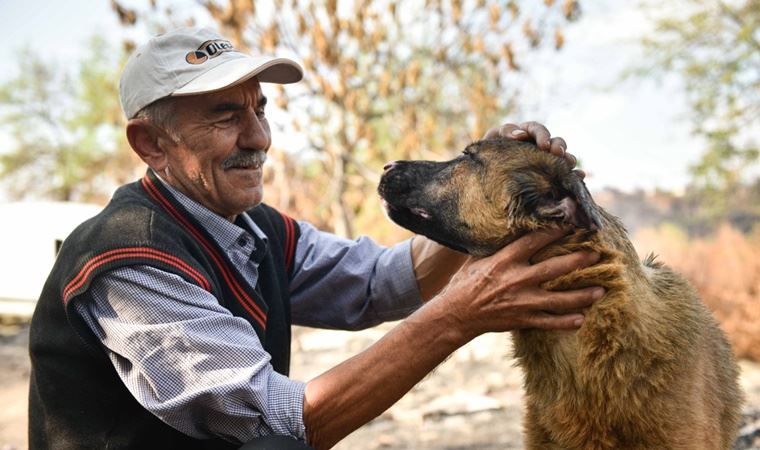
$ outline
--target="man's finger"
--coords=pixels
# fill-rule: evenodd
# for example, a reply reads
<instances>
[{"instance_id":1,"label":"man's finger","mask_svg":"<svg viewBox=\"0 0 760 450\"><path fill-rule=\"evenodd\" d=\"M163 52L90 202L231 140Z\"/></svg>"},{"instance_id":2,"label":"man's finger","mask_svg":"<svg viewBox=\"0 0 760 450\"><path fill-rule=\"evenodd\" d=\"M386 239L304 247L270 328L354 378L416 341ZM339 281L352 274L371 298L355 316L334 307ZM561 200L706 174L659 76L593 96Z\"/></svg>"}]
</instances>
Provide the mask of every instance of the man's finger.
<instances>
[{"instance_id":1,"label":"man's finger","mask_svg":"<svg viewBox=\"0 0 760 450\"><path fill-rule=\"evenodd\" d=\"M580 169L574 169L573 172L574 172L582 179L584 179L586 177L586 173L584 170Z\"/></svg>"},{"instance_id":2,"label":"man's finger","mask_svg":"<svg viewBox=\"0 0 760 450\"><path fill-rule=\"evenodd\" d=\"M500 131L501 135L508 138L523 141L531 141L532 139L531 135L525 130L516 125L512 124L505 124Z\"/></svg>"},{"instance_id":3,"label":"man's finger","mask_svg":"<svg viewBox=\"0 0 760 450\"><path fill-rule=\"evenodd\" d=\"M569 291L544 291L540 298L536 299L533 303L536 308L556 314L560 314L575 310L586 308L603 297L605 290L600 287L591 287L587 288Z\"/></svg>"},{"instance_id":4,"label":"man's finger","mask_svg":"<svg viewBox=\"0 0 760 450\"><path fill-rule=\"evenodd\" d=\"M577 313L558 315L551 314L544 312L535 312L525 321L525 325L520 328L558 329L576 329L582 325L584 318L583 314Z\"/></svg>"},{"instance_id":5,"label":"man's finger","mask_svg":"<svg viewBox=\"0 0 760 450\"><path fill-rule=\"evenodd\" d=\"M549 281L578 269L584 268L594 264L599 261L600 257L599 253L593 252L579 252L581 251L564 255L556 256L531 266L530 271L525 275L529 279L541 283Z\"/></svg>"},{"instance_id":6,"label":"man's finger","mask_svg":"<svg viewBox=\"0 0 760 450\"><path fill-rule=\"evenodd\" d=\"M565 157L567 145L564 139L560 137L550 138L550 153L557 156L561 157Z\"/></svg>"},{"instance_id":7,"label":"man's finger","mask_svg":"<svg viewBox=\"0 0 760 450\"><path fill-rule=\"evenodd\" d=\"M499 133L500 127L493 127L488 130L483 137L483 139L493 139L499 137Z\"/></svg>"},{"instance_id":8,"label":"man's finger","mask_svg":"<svg viewBox=\"0 0 760 450\"><path fill-rule=\"evenodd\" d=\"M503 125L489 129L485 134L483 139L508 138L510 139L523 140L531 139L526 131L521 130L519 126L515 124L508 123Z\"/></svg>"},{"instance_id":9,"label":"man's finger","mask_svg":"<svg viewBox=\"0 0 760 450\"><path fill-rule=\"evenodd\" d=\"M536 122L527 122L520 124L520 128L524 130L529 134L531 138L541 150L550 151L551 145L550 138L551 136L547 128L541 124Z\"/></svg>"},{"instance_id":10,"label":"man's finger","mask_svg":"<svg viewBox=\"0 0 760 450\"><path fill-rule=\"evenodd\" d=\"M508 252L514 259L526 262L541 249L564 236L570 232L571 227L562 227L560 228L551 228L530 233L520 238L506 246L499 252Z\"/></svg>"},{"instance_id":11,"label":"man's finger","mask_svg":"<svg viewBox=\"0 0 760 450\"><path fill-rule=\"evenodd\" d=\"M571 167L575 167L575 166L577 163L577 158L573 155L571 153L567 153L567 151L564 155L565 160L569 163Z\"/></svg>"}]
</instances>

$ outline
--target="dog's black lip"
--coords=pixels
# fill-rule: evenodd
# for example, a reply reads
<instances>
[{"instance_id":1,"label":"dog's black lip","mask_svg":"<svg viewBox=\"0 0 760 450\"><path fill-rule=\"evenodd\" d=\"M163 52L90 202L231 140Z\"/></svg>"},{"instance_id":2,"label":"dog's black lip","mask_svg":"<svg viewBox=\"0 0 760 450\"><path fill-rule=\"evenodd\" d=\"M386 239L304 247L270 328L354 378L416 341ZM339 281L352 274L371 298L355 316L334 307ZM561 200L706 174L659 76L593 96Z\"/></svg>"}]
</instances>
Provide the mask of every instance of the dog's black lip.
<instances>
[{"instance_id":1,"label":"dog's black lip","mask_svg":"<svg viewBox=\"0 0 760 450\"><path fill-rule=\"evenodd\" d=\"M425 235L428 238L444 246L464 254L471 254L468 250L460 246L448 241L434 237Z\"/></svg>"},{"instance_id":2,"label":"dog's black lip","mask_svg":"<svg viewBox=\"0 0 760 450\"><path fill-rule=\"evenodd\" d=\"M432 213L430 219L426 219L412 212L410 207L400 205L392 203L386 197L387 187L383 178L379 184L377 191L382 203L388 214L388 217L395 223L411 231L416 234L422 235L444 246L465 254L471 254L467 249L445 239L425 233L417 229L417 224L413 221L425 222L429 222L433 220ZM394 218L393 213L402 216ZM424 209L429 213L429 209ZM402 218L407 216L407 219Z\"/></svg>"},{"instance_id":3,"label":"dog's black lip","mask_svg":"<svg viewBox=\"0 0 760 450\"><path fill-rule=\"evenodd\" d=\"M444 246L465 254L472 254L467 249L441 237L426 233L418 228L419 223L414 223L415 220L422 222L427 222L432 219L425 219L411 212L410 208L398 205L394 205L382 198L384 204L392 221L416 234L424 236ZM392 213L396 213L398 217L394 217Z\"/></svg>"},{"instance_id":4,"label":"dog's black lip","mask_svg":"<svg viewBox=\"0 0 760 450\"><path fill-rule=\"evenodd\" d=\"M398 205L388 202L381 194L382 205L389 211L397 211L410 214L422 220L428 221L432 220L432 215L427 208L423 208L415 206ZM420 210L431 217L424 217L419 213L414 210Z\"/></svg>"}]
</instances>

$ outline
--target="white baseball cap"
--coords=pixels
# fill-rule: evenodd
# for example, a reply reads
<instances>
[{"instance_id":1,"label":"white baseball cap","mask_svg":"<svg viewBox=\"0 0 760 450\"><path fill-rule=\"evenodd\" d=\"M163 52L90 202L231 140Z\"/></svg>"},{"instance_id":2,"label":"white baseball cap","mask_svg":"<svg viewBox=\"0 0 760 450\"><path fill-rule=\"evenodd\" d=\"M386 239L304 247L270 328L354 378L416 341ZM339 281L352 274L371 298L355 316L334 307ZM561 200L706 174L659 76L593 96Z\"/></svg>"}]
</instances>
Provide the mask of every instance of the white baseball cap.
<instances>
[{"instance_id":1,"label":"white baseball cap","mask_svg":"<svg viewBox=\"0 0 760 450\"><path fill-rule=\"evenodd\" d=\"M121 76L119 89L122 108L127 118L133 118L142 108L159 99L169 96L191 95L210 92L236 85L256 76L260 82L268 82L284 84L300 81L303 76L302 68L293 60L268 56L252 56L236 50L230 42L211 29L181 28L157 36L135 50L128 60Z\"/></svg>"}]
</instances>

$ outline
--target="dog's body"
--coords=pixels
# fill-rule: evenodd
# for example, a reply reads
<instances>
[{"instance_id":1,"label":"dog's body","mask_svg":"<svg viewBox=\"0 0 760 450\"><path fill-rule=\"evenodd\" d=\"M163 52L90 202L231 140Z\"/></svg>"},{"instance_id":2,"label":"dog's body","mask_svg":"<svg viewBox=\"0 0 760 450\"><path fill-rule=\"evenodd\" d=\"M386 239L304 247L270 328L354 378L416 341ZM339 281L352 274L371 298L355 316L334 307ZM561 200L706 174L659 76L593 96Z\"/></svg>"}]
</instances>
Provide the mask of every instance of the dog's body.
<instances>
[{"instance_id":1,"label":"dog's body","mask_svg":"<svg viewBox=\"0 0 760 450\"><path fill-rule=\"evenodd\" d=\"M580 179L562 159L537 150L533 145L510 140L489 140L471 144L463 156L447 162L398 161L384 173L379 189L392 219L403 226L453 248L479 256L488 255L531 230L572 223L578 227L575 233L534 255L533 262L583 249L593 250L602 254L599 264L566 275L544 286L554 291L594 286L606 287L606 295L585 312L585 321L578 331L519 330L513 333L516 357L525 374L526 403L525 428L528 449L731 449L738 427L741 400L737 366L725 337L694 291L682 277L650 258L641 263L620 221L595 205Z\"/></svg>"}]
</instances>

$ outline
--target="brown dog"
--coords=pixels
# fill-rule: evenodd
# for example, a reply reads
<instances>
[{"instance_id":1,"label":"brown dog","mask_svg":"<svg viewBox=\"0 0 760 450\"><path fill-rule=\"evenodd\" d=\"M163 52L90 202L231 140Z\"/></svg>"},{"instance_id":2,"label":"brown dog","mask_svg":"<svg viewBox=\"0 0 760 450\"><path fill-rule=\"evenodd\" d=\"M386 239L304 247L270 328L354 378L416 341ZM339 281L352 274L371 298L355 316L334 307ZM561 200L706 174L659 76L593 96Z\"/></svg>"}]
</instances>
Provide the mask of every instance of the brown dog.
<instances>
[{"instance_id":1,"label":"brown dog","mask_svg":"<svg viewBox=\"0 0 760 450\"><path fill-rule=\"evenodd\" d=\"M572 222L578 231L535 255L534 262L579 250L594 250L603 256L597 265L571 273L544 286L555 291L602 285L607 294L585 313L586 320L578 331L519 330L513 333L516 357L524 370L527 408L525 417L526 447L533 449L731 449L738 427L741 400L737 366L725 336L693 290L683 278L650 257L641 263L620 221L595 204L582 181L562 159L537 150L534 145L510 140L486 140L469 145L462 155L448 162L398 161L387 166L378 189L386 203L390 218L400 225L450 247L477 256L489 255L529 231Z\"/></svg>"}]
</instances>

